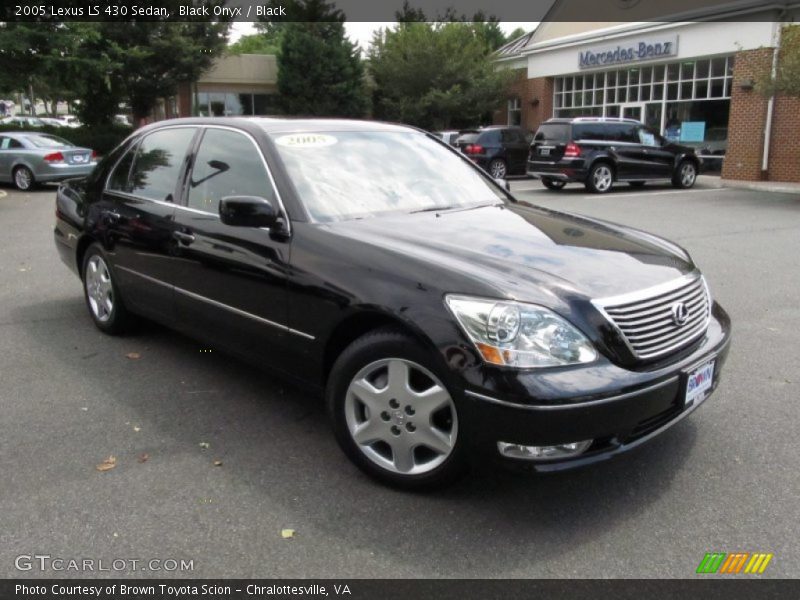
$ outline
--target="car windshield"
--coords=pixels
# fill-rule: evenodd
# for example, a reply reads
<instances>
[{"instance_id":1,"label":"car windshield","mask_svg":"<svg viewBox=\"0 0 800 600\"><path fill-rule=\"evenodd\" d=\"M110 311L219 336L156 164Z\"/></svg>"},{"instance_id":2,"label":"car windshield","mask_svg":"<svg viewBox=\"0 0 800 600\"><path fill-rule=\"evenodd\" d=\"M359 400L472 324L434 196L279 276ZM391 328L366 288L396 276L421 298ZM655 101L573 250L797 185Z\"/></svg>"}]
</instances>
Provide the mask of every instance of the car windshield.
<instances>
[{"instance_id":1,"label":"car windshield","mask_svg":"<svg viewBox=\"0 0 800 600\"><path fill-rule=\"evenodd\" d=\"M417 212L428 210L464 208L497 203L504 198L504 194L456 153L421 133L413 132L304 132L271 134L273 141L302 201L313 218L318 221L331 221L366 217L394 211Z\"/></svg>"},{"instance_id":2,"label":"car windshield","mask_svg":"<svg viewBox=\"0 0 800 600\"><path fill-rule=\"evenodd\" d=\"M29 135L25 137L35 146L42 148L67 147L71 147L75 145L66 140L57 136L44 134L38 134L36 135Z\"/></svg>"}]
</instances>

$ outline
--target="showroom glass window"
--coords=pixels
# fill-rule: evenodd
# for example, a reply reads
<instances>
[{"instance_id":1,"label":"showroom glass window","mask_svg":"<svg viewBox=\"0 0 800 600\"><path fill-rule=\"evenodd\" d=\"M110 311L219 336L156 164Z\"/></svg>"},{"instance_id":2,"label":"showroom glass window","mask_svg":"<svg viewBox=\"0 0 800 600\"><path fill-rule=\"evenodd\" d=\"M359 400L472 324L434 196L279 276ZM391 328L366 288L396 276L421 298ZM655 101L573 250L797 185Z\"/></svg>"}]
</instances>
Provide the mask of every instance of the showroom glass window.
<instances>
[{"instance_id":1,"label":"showroom glass window","mask_svg":"<svg viewBox=\"0 0 800 600\"><path fill-rule=\"evenodd\" d=\"M188 206L197 210L217 214L220 199L227 196L255 196L273 200L274 192L260 152L250 138L241 133L230 130L210 128L205 131L195 158L193 168L189 182Z\"/></svg>"}]
</instances>

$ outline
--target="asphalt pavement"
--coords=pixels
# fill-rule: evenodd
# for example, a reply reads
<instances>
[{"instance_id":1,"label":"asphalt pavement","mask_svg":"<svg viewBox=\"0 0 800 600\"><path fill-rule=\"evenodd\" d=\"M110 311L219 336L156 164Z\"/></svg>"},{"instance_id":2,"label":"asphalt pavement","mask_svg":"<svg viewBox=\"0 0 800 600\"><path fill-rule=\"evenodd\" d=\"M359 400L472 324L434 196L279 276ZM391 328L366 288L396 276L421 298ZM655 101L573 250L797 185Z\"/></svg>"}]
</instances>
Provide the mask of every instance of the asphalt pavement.
<instances>
[{"instance_id":1,"label":"asphalt pavement","mask_svg":"<svg viewBox=\"0 0 800 600\"><path fill-rule=\"evenodd\" d=\"M688 249L707 276L713 296L732 314L734 342L719 390L691 417L628 456L577 472L535 477L502 472L477 474L444 491L420 495L389 490L362 476L337 448L319 400L195 341L150 324L130 337L105 337L92 324L84 306L79 280L59 261L53 244L54 188L28 193L0 190L0 472L0 577L435 577L692 577L705 552L769 552L775 555L763 577L800 577L798 458L800 454L799 272L800 196L719 188L704 182L688 193L654 185L635 190L623 186L606 196L588 195L580 185L549 193L532 179L512 183L520 198L553 208L601 217L667 236ZM123 571L32 570L20 571L30 554L81 560L127 561ZM192 562L192 570L152 571L174 566L169 560ZM96 467L112 455L115 467L102 473Z\"/></svg>"}]
</instances>

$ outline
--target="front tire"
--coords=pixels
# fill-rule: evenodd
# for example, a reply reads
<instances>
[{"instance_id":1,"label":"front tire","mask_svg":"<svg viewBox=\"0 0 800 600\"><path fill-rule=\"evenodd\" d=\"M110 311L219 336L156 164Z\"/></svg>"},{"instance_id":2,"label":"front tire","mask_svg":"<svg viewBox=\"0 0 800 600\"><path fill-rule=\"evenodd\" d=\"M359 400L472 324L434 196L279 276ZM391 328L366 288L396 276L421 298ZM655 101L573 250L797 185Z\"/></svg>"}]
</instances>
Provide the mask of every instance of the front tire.
<instances>
[{"instance_id":1,"label":"front tire","mask_svg":"<svg viewBox=\"0 0 800 600\"><path fill-rule=\"evenodd\" d=\"M30 191L35 187L36 183L33 172L28 168L24 166L17 166L13 172L13 180L16 188L21 191Z\"/></svg>"},{"instance_id":2,"label":"front tire","mask_svg":"<svg viewBox=\"0 0 800 600\"><path fill-rule=\"evenodd\" d=\"M557 191L563 189L567 183L565 181L561 180L546 178L541 179L543 185L550 190Z\"/></svg>"},{"instance_id":3,"label":"front tire","mask_svg":"<svg viewBox=\"0 0 800 600\"><path fill-rule=\"evenodd\" d=\"M125 306L109 265L107 258L99 243L93 243L86 251L83 262L82 275L85 299L91 317L98 328L105 333L115 335L123 333L130 328L133 318Z\"/></svg>"},{"instance_id":4,"label":"front tire","mask_svg":"<svg viewBox=\"0 0 800 600\"><path fill-rule=\"evenodd\" d=\"M674 187L685 189L693 187L696 181L697 173L697 168L694 162L687 160L682 160L679 164L673 176L672 182Z\"/></svg>"},{"instance_id":5,"label":"front tire","mask_svg":"<svg viewBox=\"0 0 800 600\"><path fill-rule=\"evenodd\" d=\"M494 159L489 163L488 170L493 179L505 179L507 175L507 166L505 161L501 159Z\"/></svg>"},{"instance_id":6,"label":"front tire","mask_svg":"<svg viewBox=\"0 0 800 600\"><path fill-rule=\"evenodd\" d=\"M345 453L362 471L385 484L404 489L426 489L446 485L461 476L466 468L464 445L460 438L456 404L440 369L436 366L429 353L412 338L395 329L388 328L374 331L353 342L338 358L332 368L326 391L326 403L336 439Z\"/></svg>"},{"instance_id":7,"label":"front tire","mask_svg":"<svg viewBox=\"0 0 800 600\"><path fill-rule=\"evenodd\" d=\"M614 177L613 168L608 163L600 162L594 165L591 169L585 184L587 189L594 193L607 193L612 189Z\"/></svg>"}]
</instances>

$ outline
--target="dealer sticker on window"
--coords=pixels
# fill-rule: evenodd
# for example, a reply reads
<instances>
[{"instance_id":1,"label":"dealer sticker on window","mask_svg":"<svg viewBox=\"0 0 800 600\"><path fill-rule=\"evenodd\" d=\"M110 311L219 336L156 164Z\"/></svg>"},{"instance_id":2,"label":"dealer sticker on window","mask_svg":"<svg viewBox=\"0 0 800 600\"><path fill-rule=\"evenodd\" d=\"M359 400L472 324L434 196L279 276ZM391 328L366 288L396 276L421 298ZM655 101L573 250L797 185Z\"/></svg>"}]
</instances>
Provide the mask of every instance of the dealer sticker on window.
<instances>
[{"instance_id":1,"label":"dealer sticker on window","mask_svg":"<svg viewBox=\"0 0 800 600\"><path fill-rule=\"evenodd\" d=\"M320 147L333 145L337 143L336 137L324 134L308 133L302 134L292 134L279 137L274 141L277 145L288 147Z\"/></svg>"},{"instance_id":2,"label":"dealer sticker on window","mask_svg":"<svg viewBox=\"0 0 800 600\"><path fill-rule=\"evenodd\" d=\"M712 386L715 361L711 360L689 374L687 384L685 400L685 405L702 402L707 396Z\"/></svg>"}]
</instances>

